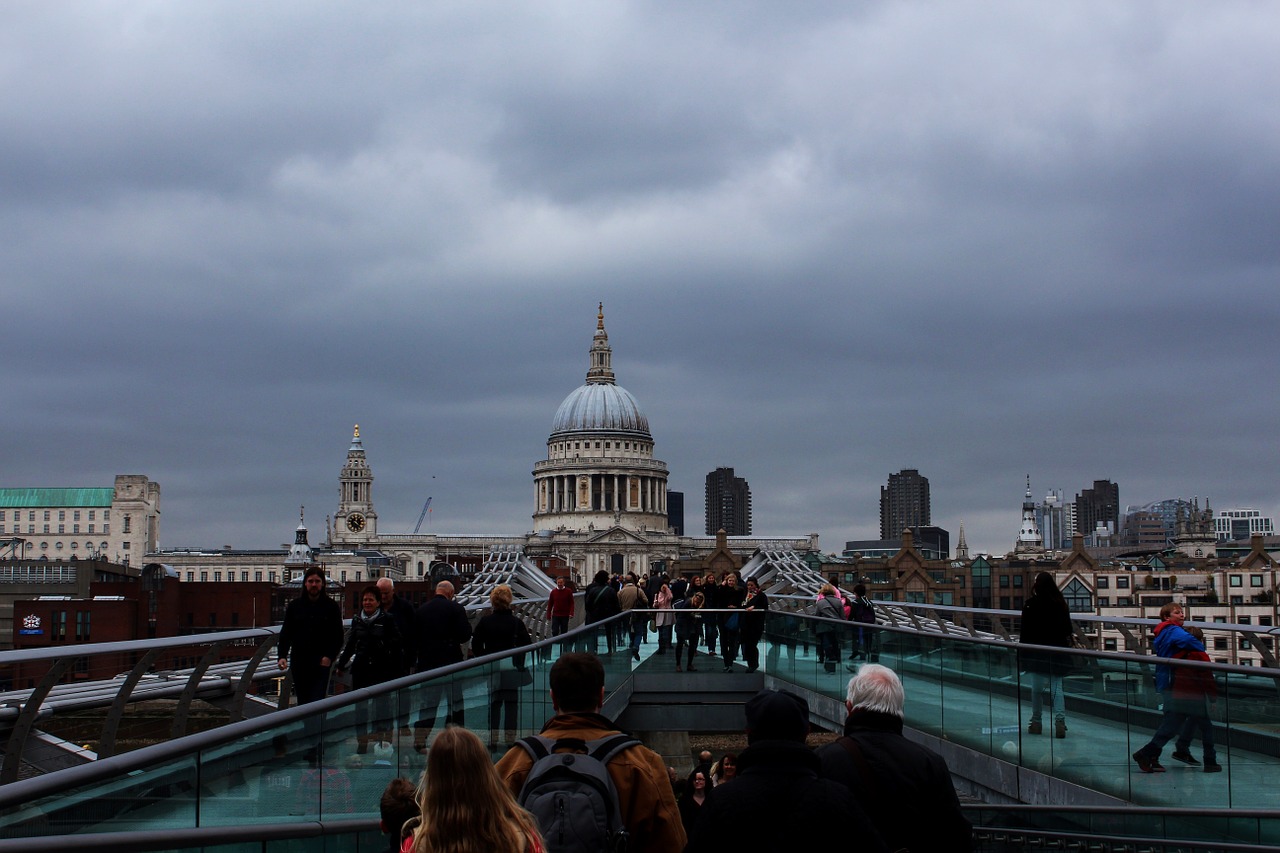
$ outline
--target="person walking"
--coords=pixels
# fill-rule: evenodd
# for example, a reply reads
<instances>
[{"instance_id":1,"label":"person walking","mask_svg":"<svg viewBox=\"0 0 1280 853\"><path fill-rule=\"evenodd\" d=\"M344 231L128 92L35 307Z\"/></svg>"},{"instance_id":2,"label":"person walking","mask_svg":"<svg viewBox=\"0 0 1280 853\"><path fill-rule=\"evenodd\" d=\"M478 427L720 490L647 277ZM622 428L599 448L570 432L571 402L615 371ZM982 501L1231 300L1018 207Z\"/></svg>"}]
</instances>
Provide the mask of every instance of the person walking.
<instances>
[{"instance_id":1,"label":"person walking","mask_svg":"<svg viewBox=\"0 0 1280 853\"><path fill-rule=\"evenodd\" d=\"M521 653L499 664L491 680L489 714L489 746L492 751L515 742L518 725L519 688L532 683L532 677L525 668L525 654ZM532 640L526 626L512 610L513 594L509 585L499 584L494 587L489 596L491 611L480 619L475 628L472 639L473 656L479 657L530 645ZM502 741L497 738L501 723Z\"/></svg>"},{"instance_id":2,"label":"person walking","mask_svg":"<svg viewBox=\"0 0 1280 853\"><path fill-rule=\"evenodd\" d=\"M1143 773L1165 772L1165 768L1158 761L1164 745L1180 733L1186 724L1189 716L1185 707L1175 702L1172 693L1174 678L1173 668L1166 664L1158 664L1155 668L1155 687L1163 696L1164 714L1160 725L1149 742L1133 754L1133 758ZM1181 604L1170 602L1162 606L1160 613L1162 621L1155 629L1154 649L1160 658L1171 659L1185 652L1205 653L1204 645L1184 628L1185 612ZM1217 772L1210 769L1210 765L1206 764L1206 772ZM1214 768L1221 769L1216 763L1216 754Z\"/></svg>"},{"instance_id":3,"label":"person walking","mask_svg":"<svg viewBox=\"0 0 1280 853\"><path fill-rule=\"evenodd\" d=\"M834 586L828 583L820 587L819 598L814 610L814 616L819 618L814 626L814 631L818 638L819 654L826 672L836 672L836 665L840 659L839 632L841 623L845 622L843 606Z\"/></svg>"},{"instance_id":4,"label":"person walking","mask_svg":"<svg viewBox=\"0 0 1280 853\"><path fill-rule=\"evenodd\" d=\"M453 601L456 589L450 581L443 580L436 584L435 596L415 610L414 635L416 645L416 669L419 673L461 662L463 658L462 645L471 639L472 628L464 607ZM447 688L449 723L464 725L464 711L461 681L451 678L446 688L429 683L423 691L424 703L420 718L415 722L414 747L420 753L425 751L428 736L434 725L440 701Z\"/></svg>"},{"instance_id":5,"label":"person walking","mask_svg":"<svg viewBox=\"0 0 1280 853\"><path fill-rule=\"evenodd\" d=\"M727 572L717 595L717 606L728 611L719 614L719 631L725 672L731 672L739 651L741 630L741 608L745 595L745 589L739 586L736 572Z\"/></svg>"},{"instance_id":6,"label":"person walking","mask_svg":"<svg viewBox=\"0 0 1280 853\"><path fill-rule=\"evenodd\" d=\"M317 566L305 569L302 593L287 606L279 637L278 669L289 670L298 705L313 702L326 697L331 668L342 648L344 632L340 605L327 594L324 570Z\"/></svg>"},{"instance_id":7,"label":"person walking","mask_svg":"<svg viewBox=\"0 0 1280 853\"><path fill-rule=\"evenodd\" d=\"M586 622L590 624L602 622L619 613L620 609L617 592L611 584L608 572L600 569L596 574L584 594L584 606ZM590 641L593 645L592 652L599 652L599 635L602 631L606 638L606 654L612 654L616 647L614 625L610 625L598 630Z\"/></svg>"},{"instance_id":8,"label":"person walking","mask_svg":"<svg viewBox=\"0 0 1280 853\"><path fill-rule=\"evenodd\" d=\"M1052 575L1047 572L1039 572L1033 584L1032 595L1024 605L1022 613L1020 642L1022 646L1031 645L1068 649L1072 647L1073 628L1067 604ZM1019 647L1020 668L1028 673L1032 695L1032 707L1027 731L1029 735L1042 733L1043 695L1045 687L1049 687L1055 738L1065 738L1067 730L1062 690L1063 674L1073 666L1070 656L1049 651Z\"/></svg>"},{"instance_id":9,"label":"person walking","mask_svg":"<svg viewBox=\"0 0 1280 853\"><path fill-rule=\"evenodd\" d=\"M567 632L575 611L574 591L568 585L565 576L557 576L556 581L556 588L549 593L546 615L550 622L552 636L559 636Z\"/></svg>"},{"instance_id":10,"label":"person walking","mask_svg":"<svg viewBox=\"0 0 1280 853\"><path fill-rule=\"evenodd\" d=\"M648 609L649 601L643 590L639 588L636 576L632 573L627 575L626 582L618 594L618 602L622 612ZM640 660L640 648L642 640L647 634L647 623L650 616L646 613L633 613L629 619L630 637L630 649L632 657L636 662Z\"/></svg>"},{"instance_id":11,"label":"person walking","mask_svg":"<svg viewBox=\"0 0 1280 853\"><path fill-rule=\"evenodd\" d=\"M706 650L709 655L715 656L718 636L719 619L717 614L712 613L703 618L704 642ZM719 591L721 587L717 583L714 572L707 572L702 587L704 597L705 607L710 610L715 610L721 606L719 602L720 596Z\"/></svg>"},{"instance_id":12,"label":"person walking","mask_svg":"<svg viewBox=\"0 0 1280 853\"><path fill-rule=\"evenodd\" d=\"M741 605L743 611L741 629L741 652L749 674L758 671L760 661L759 644L764 632L768 605L767 594L760 590L759 583L754 577L746 581L746 593Z\"/></svg>"},{"instance_id":13,"label":"person walking","mask_svg":"<svg viewBox=\"0 0 1280 853\"><path fill-rule=\"evenodd\" d=\"M381 597L376 586L370 585L361 590L361 611L352 619L346 642L336 662L336 673L341 674L350 664L353 688L357 690L407 675L409 670L409 654L394 616L381 608ZM390 722L392 696L378 698L374 712L376 725ZM359 754L367 752L368 737L366 720L362 719L357 723ZM368 713L365 706L356 709L361 717Z\"/></svg>"},{"instance_id":14,"label":"person walking","mask_svg":"<svg viewBox=\"0 0 1280 853\"><path fill-rule=\"evenodd\" d=\"M682 671L681 659L687 645L687 660L684 668L691 672L697 671L694 665L694 656L701 632L701 623L702 615L698 612L703 607L705 599L703 592L694 592L691 596L674 604L676 646L675 650L676 662L675 668L678 673Z\"/></svg>"},{"instance_id":15,"label":"person walking","mask_svg":"<svg viewBox=\"0 0 1280 853\"><path fill-rule=\"evenodd\" d=\"M672 635L675 618L673 608L675 596L669 585L664 581L660 586L654 600L654 606L657 611L654 618L658 636L657 654L662 655L671 647Z\"/></svg>"}]
</instances>

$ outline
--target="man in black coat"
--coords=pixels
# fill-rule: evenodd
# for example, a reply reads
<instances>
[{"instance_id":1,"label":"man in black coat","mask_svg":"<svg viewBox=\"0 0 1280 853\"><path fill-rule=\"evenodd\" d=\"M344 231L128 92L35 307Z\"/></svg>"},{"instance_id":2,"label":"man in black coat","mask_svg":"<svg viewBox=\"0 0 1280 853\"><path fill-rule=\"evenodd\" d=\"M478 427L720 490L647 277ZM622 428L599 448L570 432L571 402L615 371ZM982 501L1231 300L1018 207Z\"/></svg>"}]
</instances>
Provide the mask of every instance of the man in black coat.
<instances>
[{"instance_id":1,"label":"man in black coat","mask_svg":"<svg viewBox=\"0 0 1280 853\"><path fill-rule=\"evenodd\" d=\"M278 641L279 651L278 666L281 671L289 668L298 704L303 704L325 698L332 665L342 649L344 633L340 606L326 594L324 571L316 565L305 569L302 593L287 606Z\"/></svg>"},{"instance_id":2,"label":"man in black coat","mask_svg":"<svg viewBox=\"0 0 1280 853\"><path fill-rule=\"evenodd\" d=\"M388 577L382 577L375 582L379 595L381 609L392 616L400 633L405 656L404 665L405 673L411 671L415 663L416 647L414 636L415 609L411 603L395 593L394 581Z\"/></svg>"},{"instance_id":3,"label":"man in black coat","mask_svg":"<svg viewBox=\"0 0 1280 853\"><path fill-rule=\"evenodd\" d=\"M460 662L464 659L462 647L472 637L472 628L464 606L453 601L455 590L451 581L441 581L436 585L435 596L418 608L414 614L413 635L417 650L416 669L419 673ZM429 684L424 691L424 705L419 719L415 724L415 750L425 752L427 738L434 725L439 704L445 690L443 686L433 687ZM461 681L451 678L448 685L448 722L461 726L465 724Z\"/></svg>"},{"instance_id":4,"label":"man in black coat","mask_svg":"<svg viewBox=\"0 0 1280 853\"><path fill-rule=\"evenodd\" d=\"M584 596L585 621L589 624L602 621L621 612L617 591L610 585L608 572L601 570L596 573ZM611 654L616 648L616 634L613 625L602 630L606 638L607 653ZM585 652L599 653L598 630L596 636L583 641L592 648L583 648Z\"/></svg>"},{"instance_id":5,"label":"man in black coat","mask_svg":"<svg viewBox=\"0 0 1280 853\"><path fill-rule=\"evenodd\" d=\"M850 712L844 727L844 736L816 751L825 777L848 787L874 821L879 832L891 849L972 851L972 827L962 813L948 767L941 755L902 736L904 692L900 679L892 670L877 664L867 664L849 682L846 705Z\"/></svg>"},{"instance_id":6,"label":"man in black coat","mask_svg":"<svg viewBox=\"0 0 1280 853\"><path fill-rule=\"evenodd\" d=\"M746 702L748 747L738 757L738 773L732 781L720 784L708 793L692 831L685 853L722 853L776 853L787 850L842 851L887 851L876 829L848 789L838 783L820 778L818 756L804 745L809 729L809 709L806 700L788 692L763 690Z\"/></svg>"}]
</instances>

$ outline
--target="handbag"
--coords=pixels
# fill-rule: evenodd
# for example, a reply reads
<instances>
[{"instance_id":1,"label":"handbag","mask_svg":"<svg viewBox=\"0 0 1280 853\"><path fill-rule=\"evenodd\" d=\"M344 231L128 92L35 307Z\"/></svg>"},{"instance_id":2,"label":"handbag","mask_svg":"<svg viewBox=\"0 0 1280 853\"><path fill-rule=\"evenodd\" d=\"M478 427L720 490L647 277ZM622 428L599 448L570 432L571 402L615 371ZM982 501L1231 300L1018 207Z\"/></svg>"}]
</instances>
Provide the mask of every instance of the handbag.
<instances>
[{"instance_id":1,"label":"handbag","mask_svg":"<svg viewBox=\"0 0 1280 853\"><path fill-rule=\"evenodd\" d=\"M499 689L510 690L530 685L533 683L533 675L526 669L514 669L510 670L503 670L498 673L499 677Z\"/></svg>"},{"instance_id":2,"label":"handbag","mask_svg":"<svg viewBox=\"0 0 1280 853\"><path fill-rule=\"evenodd\" d=\"M739 625L739 614L735 612L729 615L725 622L724 629L732 631L737 630Z\"/></svg>"}]
</instances>

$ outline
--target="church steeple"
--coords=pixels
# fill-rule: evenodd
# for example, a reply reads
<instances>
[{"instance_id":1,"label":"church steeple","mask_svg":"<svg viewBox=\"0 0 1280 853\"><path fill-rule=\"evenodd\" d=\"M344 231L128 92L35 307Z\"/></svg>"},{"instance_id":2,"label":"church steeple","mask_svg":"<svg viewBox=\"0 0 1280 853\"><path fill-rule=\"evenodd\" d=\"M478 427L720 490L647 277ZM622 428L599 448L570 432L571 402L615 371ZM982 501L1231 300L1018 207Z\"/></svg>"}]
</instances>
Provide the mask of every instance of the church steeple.
<instances>
[{"instance_id":1,"label":"church steeple","mask_svg":"<svg viewBox=\"0 0 1280 853\"><path fill-rule=\"evenodd\" d=\"M965 535L964 524L962 520L960 523L958 540L956 548L956 560L969 560L969 549Z\"/></svg>"},{"instance_id":2,"label":"church steeple","mask_svg":"<svg viewBox=\"0 0 1280 853\"><path fill-rule=\"evenodd\" d=\"M1043 538L1040 532L1036 515L1036 506L1032 497L1029 475L1028 476L1022 511L1021 529L1014 548L1014 553L1037 553L1043 551Z\"/></svg>"},{"instance_id":3,"label":"church steeple","mask_svg":"<svg viewBox=\"0 0 1280 853\"><path fill-rule=\"evenodd\" d=\"M602 301L598 306L597 327L590 352L590 365L586 379L587 384L616 384L615 376L611 366L611 360L612 354L604 324L603 307Z\"/></svg>"}]
</instances>

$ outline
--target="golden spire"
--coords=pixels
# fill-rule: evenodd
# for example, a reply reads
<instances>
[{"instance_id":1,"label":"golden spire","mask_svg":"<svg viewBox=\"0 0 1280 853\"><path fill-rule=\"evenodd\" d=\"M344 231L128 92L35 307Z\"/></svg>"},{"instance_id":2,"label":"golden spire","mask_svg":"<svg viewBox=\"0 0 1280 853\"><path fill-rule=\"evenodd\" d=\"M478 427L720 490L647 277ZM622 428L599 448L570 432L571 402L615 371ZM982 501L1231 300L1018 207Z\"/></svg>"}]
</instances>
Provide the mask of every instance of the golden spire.
<instances>
[{"instance_id":1,"label":"golden spire","mask_svg":"<svg viewBox=\"0 0 1280 853\"><path fill-rule=\"evenodd\" d=\"M598 309L598 317L597 330L604 330L603 317L603 304L601 300Z\"/></svg>"},{"instance_id":2,"label":"golden spire","mask_svg":"<svg viewBox=\"0 0 1280 853\"><path fill-rule=\"evenodd\" d=\"M359 425L357 424L354 426L353 439L359 440L360 436Z\"/></svg>"}]
</instances>

